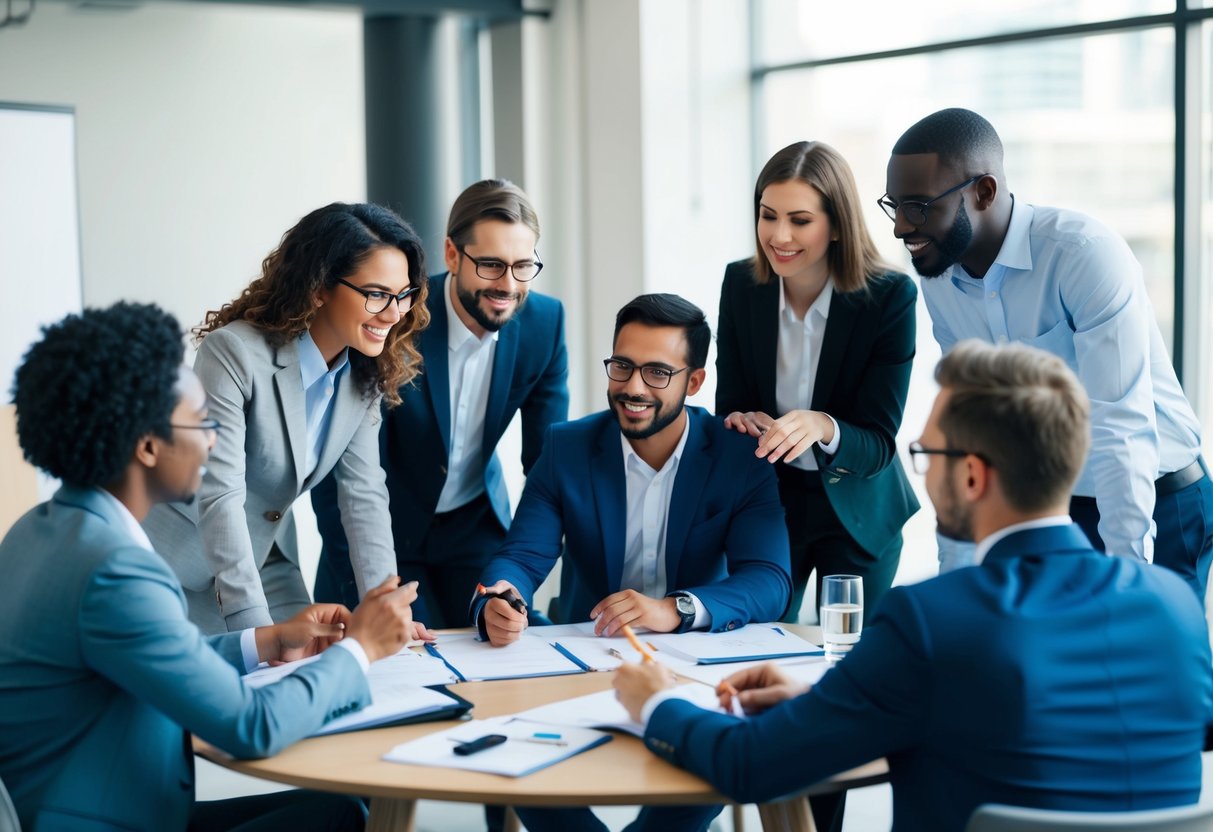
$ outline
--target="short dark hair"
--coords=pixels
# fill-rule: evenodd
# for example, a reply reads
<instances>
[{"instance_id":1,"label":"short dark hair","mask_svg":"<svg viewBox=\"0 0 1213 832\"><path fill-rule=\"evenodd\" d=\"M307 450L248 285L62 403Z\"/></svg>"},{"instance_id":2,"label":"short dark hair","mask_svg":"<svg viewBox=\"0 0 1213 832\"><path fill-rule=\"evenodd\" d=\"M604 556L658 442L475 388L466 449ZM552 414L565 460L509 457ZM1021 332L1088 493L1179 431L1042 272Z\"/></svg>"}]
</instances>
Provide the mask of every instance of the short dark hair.
<instances>
[{"instance_id":1,"label":"short dark hair","mask_svg":"<svg viewBox=\"0 0 1213 832\"><path fill-rule=\"evenodd\" d=\"M486 179L475 183L464 190L453 204L448 219L446 235L459 249L470 243L474 227L481 220L497 220L509 223L522 223L532 230L538 240L540 229L537 215L526 194L512 182L502 179Z\"/></svg>"},{"instance_id":2,"label":"short dark hair","mask_svg":"<svg viewBox=\"0 0 1213 832\"><path fill-rule=\"evenodd\" d=\"M184 354L183 331L174 317L157 306L119 302L108 308L86 310L43 328L43 338L29 349L15 375L13 399L16 406L18 440L27 461L69 485L86 488L105 486L117 481L129 463L139 439L150 434L170 438L170 417L180 398L177 386Z\"/></svg>"},{"instance_id":3,"label":"short dark hair","mask_svg":"<svg viewBox=\"0 0 1213 832\"><path fill-rule=\"evenodd\" d=\"M913 125L899 138L892 151L894 155L937 154L945 165L958 170L967 170L975 164L980 166L996 162L1000 169L1003 156L1003 147L997 132L987 119L970 110L961 108L947 108L927 116ZM997 172L993 170L974 170L971 175Z\"/></svg>"},{"instance_id":4,"label":"short dark hair","mask_svg":"<svg viewBox=\"0 0 1213 832\"><path fill-rule=\"evenodd\" d=\"M937 364L936 381L951 394L940 415L939 426L949 447L980 455L997 471L1006 500L1019 511L1037 511L1051 507L1068 496L1083 467L1090 442L1089 398L1078 379L1065 363L1055 355L1021 344L994 346L971 338L958 344Z\"/></svg>"},{"instance_id":5,"label":"short dark hair","mask_svg":"<svg viewBox=\"0 0 1213 832\"><path fill-rule=\"evenodd\" d=\"M680 327L684 329L688 347L687 364L693 369L705 368L711 337L710 327L702 310L678 295L665 293L639 295L623 307L617 314L614 333L615 340L624 326L633 322L653 327Z\"/></svg>"}]
</instances>

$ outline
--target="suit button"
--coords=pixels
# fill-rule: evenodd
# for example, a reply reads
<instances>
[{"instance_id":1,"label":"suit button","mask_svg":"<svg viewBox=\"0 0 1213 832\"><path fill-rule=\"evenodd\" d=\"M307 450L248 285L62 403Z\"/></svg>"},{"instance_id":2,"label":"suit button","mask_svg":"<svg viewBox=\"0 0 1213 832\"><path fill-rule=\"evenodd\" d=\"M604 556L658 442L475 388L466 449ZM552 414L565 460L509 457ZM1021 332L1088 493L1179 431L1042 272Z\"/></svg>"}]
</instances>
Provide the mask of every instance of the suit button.
<instances>
[{"instance_id":1,"label":"suit button","mask_svg":"<svg viewBox=\"0 0 1213 832\"><path fill-rule=\"evenodd\" d=\"M848 469L842 468L840 467L835 470L840 474L846 475L853 473Z\"/></svg>"},{"instance_id":2,"label":"suit button","mask_svg":"<svg viewBox=\"0 0 1213 832\"><path fill-rule=\"evenodd\" d=\"M271 522L278 522L282 517L282 513L278 511L268 511L263 514L265 519Z\"/></svg>"},{"instance_id":3,"label":"suit button","mask_svg":"<svg viewBox=\"0 0 1213 832\"><path fill-rule=\"evenodd\" d=\"M828 482L831 484L836 484L840 482L840 478L836 476L828 477Z\"/></svg>"},{"instance_id":4,"label":"suit button","mask_svg":"<svg viewBox=\"0 0 1213 832\"><path fill-rule=\"evenodd\" d=\"M446 465L440 465L439 468L440 474L444 477L448 475L448 470Z\"/></svg>"},{"instance_id":5,"label":"suit button","mask_svg":"<svg viewBox=\"0 0 1213 832\"><path fill-rule=\"evenodd\" d=\"M726 630L732 630L736 628L738 622L730 621L726 626Z\"/></svg>"}]
</instances>

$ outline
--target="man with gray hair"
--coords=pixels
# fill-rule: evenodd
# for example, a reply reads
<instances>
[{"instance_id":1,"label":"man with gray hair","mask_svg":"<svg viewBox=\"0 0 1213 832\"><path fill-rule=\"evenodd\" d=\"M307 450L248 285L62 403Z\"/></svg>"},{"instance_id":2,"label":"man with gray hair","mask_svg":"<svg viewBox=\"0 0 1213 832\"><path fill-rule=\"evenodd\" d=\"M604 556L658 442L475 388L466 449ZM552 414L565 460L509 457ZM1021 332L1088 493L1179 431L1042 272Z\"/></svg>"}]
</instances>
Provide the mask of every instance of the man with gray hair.
<instances>
[{"instance_id":1,"label":"man with gray hair","mask_svg":"<svg viewBox=\"0 0 1213 832\"><path fill-rule=\"evenodd\" d=\"M770 800L881 756L890 762L895 829L963 830L973 810L985 803L1083 811L1116 811L1190 805L1200 798L1202 745L1213 716L1213 684L1208 636L1201 608L1180 577L1131 558L1110 558L1095 550L1067 513L1071 488L1084 464L1089 442L1089 401L1078 380L1059 358L1021 344L995 347L972 340L956 344L935 372L941 388L921 439L909 449L944 529L976 544L978 565L890 591L856 647L808 691L771 665L744 670L729 678L751 720L699 709L664 692L673 679L662 665L624 665L614 683L631 716L646 723L645 743L653 752L701 776L738 803Z\"/></svg>"}]
</instances>

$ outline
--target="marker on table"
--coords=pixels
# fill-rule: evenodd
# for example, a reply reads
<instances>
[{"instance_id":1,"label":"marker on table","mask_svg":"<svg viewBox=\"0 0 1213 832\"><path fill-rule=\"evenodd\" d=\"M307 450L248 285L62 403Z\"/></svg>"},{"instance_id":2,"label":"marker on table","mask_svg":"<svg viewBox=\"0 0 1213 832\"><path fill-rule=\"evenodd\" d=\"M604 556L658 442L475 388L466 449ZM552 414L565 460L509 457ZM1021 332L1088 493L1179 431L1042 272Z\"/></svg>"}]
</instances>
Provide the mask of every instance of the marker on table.
<instances>
[{"instance_id":1,"label":"marker on table","mask_svg":"<svg viewBox=\"0 0 1213 832\"><path fill-rule=\"evenodd\" d=\"M626 624L622 626L621 630L633 648L643 656L644 662L648 663L657 661L651 651L643 644L638 639L630 626Z\"/></svg>"}]
</instances>

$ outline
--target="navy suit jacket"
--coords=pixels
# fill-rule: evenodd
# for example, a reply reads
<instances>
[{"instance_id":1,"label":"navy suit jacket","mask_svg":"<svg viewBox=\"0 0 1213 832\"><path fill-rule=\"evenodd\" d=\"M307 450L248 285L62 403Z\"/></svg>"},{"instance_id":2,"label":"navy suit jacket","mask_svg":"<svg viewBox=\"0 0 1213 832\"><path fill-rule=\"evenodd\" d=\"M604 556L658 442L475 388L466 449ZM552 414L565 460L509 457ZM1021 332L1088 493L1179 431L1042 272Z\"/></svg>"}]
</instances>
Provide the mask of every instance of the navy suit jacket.
<instances>
[{"instance_id":1,"label":"navy suit jacket","mask_svg":"<svg viewBox=\"0 0 1213 832\"><path fill-rule=\"evenodd\" d=\"M787 606L790 593L789 547L772 467L754 456L752 440L729 430L702 408L688 407L689 433L675 478L667 522L666 547L667 591L692 591L711 614L713 632L732 629L753 621L778 620ZM528 603L561 554L561 540L566 541L562 569L572 578L562 581L561 610L566 621L585 621L599 600L621 589L626 529L626 489L621 434L615 414L605 411L552 428L528 481L507 538L485 570L482 581L486 586L503 579L513 584ZM483 600L473 605L473 621L477 621Z\"/></svg>"},{"instance_id":2,"label":"navy suit jacket","mask_svg":"<svg viewBox=\"0 0 1213 832\"><path fill-rule=\"evenodd\" d=\"M995 545L981 566L957 570L921 584L891 590L856 648L808 692L745 722L670 700L657 706L646 731L646 744L660 755L700 775L738 802L765 801L884 755L889 760L894 797L894 830L962 830L975 807L988 802L1063 810L1122 811L1195 804L1201 789L1201 751L1207 725L1213 722L1213 685L1208 634L1200 606L1184 582L1166 569L1094 551L1077 525L1015 532Z\"/></svg>"},{"instance_id":3,"label":"navy suit jacket","mask_svg":"<svg viewBox=\"0 0 1213 832\"><path fill-rule=\"evenodd\" d=\"M837 516L852 537L865 551L877 556L899 537L902 526L920 508L897 455L896 436L901 424L915 350L917 288L905 274L889 273L871 282L867 292L835 293L831 301L810 407L828 413L837 420L841 437L838 453L831 458L814 445L826 495ZM776 367L778 344L779 288L778 277L757 285L749 260L734 262L727 267L722 288L718 332L716 413L723 417L734 411L762 411L775 418L782 415L776 403Z\"/></svg>"},{"instance_id":4,"label":"navy suit jacket","mask_svg":"<svg viewBox=\"0 0 1213 832\"><path fill-rule=\"evenodd\" d=\"M206 637L188 620L181 584L162 558L131 538L118 509L100 492L64 487L49 501L34 508L14 525L0 544L0 629L0 771L25 829L86 830L114 829L185 830L194 794L193 757L187 730L237 757L266 756L318 730L327 720L370 703L369 688L355 658L344 649L331 649L280 682L255 690L244 685L239 632Z\"/></svg>"},{"instance_id":5,"label":"navy suit jacket","mask_svg":"<svg viewBox=\"0 0 1213 832\"><path fill-rule=\"evenodd\" d=\"M424 539L446 480L451 431L447 312L444 299L449 275L431 278L427 304L432 321L421 334L419 347L423 360L423 371L411 384L401 389L402 404L385 412L380 435L381 463L386 473L393 535L398 561L409 560ZM538 458L547 427L567 419L569 404L563 306L558 300L532 291L519 311L499 330L486 409L482 451L485 490L502 529L510 526L510 505L496 446L516 413L522 414L522 465L527 474ZM335 485L330 478L313 490L312 499L322 537L331 554L348 552L337 505Z\"/></svg>"}]
</instances>

